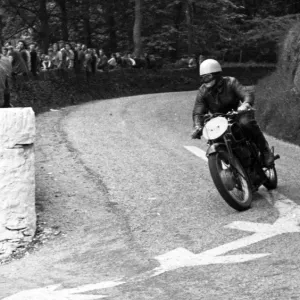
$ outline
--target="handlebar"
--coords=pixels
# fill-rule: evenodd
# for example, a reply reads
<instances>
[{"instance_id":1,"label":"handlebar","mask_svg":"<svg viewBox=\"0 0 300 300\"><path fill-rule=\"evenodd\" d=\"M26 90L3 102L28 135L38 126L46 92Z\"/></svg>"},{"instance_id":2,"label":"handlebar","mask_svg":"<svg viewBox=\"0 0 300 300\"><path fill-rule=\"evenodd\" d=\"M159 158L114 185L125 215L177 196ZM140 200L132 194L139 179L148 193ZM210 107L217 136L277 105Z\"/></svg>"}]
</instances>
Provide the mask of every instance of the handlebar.
<instances>
[{"instance_id":1,"label":"handlebar","mask_svg":"<svg viewBox=\"0 0 300 300\"><path fill-rule=\"evenodd\" d=\"M255 109L251 108L247 110L238 111L232 110L226 113L218 113L210 114L206 114L203 116L205 121L206 120L211 119L219 116L224 117L228 117L240 115L247 113L251 111L255 111Z\"/></svg>"}]
</instances>

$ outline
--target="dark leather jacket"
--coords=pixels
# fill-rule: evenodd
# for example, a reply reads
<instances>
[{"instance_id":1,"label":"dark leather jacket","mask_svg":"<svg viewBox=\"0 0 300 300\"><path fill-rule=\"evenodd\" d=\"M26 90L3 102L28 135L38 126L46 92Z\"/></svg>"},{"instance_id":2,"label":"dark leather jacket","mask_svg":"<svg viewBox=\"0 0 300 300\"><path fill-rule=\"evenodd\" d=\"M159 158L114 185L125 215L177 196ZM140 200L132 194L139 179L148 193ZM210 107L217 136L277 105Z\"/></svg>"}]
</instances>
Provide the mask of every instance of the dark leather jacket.
<instances>
[{"instance_id":1,"label":"dark leather jacket","mask_svg":"<svg viewBox=\"0 0 300 300\"><path fill-rule=\"evenodd\" d=\"M253 93L246 91L243 86L239 83L237 79L233 77L222 77L214 88L208 88L204 85L201 85L198 92L195 103L193 111L193 116L194 126L198 126L203 127L204 120L203 116L208 113L226 113L231 110L236 110L240 106L240 102L245 103L254 104L254 97Z\"/></svg>"}]
</instances>

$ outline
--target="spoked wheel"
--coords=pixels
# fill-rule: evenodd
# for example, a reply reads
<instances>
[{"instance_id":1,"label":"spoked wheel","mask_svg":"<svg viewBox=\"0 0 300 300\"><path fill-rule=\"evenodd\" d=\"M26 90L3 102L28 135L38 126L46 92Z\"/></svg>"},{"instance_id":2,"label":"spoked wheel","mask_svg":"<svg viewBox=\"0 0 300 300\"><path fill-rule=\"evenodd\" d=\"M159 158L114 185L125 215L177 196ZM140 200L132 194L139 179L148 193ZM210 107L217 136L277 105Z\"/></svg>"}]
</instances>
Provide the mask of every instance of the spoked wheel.
<instances>
[{"instance_id":1,"label":"spoked wheel","mask_svg":"<svg viewBox=\"0 0 300 300\"><path fill-rule=\"evenodd\" d=\"M248 177L244 169L237 158L233 157L231 165L229 162L229 156L228 152L224 150L224 151L211 154L208 159L209 167L212 178L215 185L217 189L226 202L234 209L239 211L243 211L249 209L251 205L252 201L252 192L251 185L249 181Z\"/></svg>"},{"instance_id":2,"label":"spoked wheel","mask_svg":"<svg viewBox=\"0 0 300 300\"><path fill-rule=\"evenodd\" d=\"M278 179L276 169L274 165L273 167L264 169L265 174L267 178L263 185L269 190L276 189L278 184Z\"/></svg>"}]
</instances>

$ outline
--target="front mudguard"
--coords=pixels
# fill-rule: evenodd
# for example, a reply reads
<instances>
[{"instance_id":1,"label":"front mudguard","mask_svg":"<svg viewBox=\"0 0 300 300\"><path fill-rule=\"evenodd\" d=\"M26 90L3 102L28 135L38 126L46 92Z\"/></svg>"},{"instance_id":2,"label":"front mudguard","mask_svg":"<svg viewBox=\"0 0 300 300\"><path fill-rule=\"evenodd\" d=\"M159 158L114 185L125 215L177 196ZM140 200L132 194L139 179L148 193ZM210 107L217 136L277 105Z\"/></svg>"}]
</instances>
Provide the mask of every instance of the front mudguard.
<instances>
[{"instance_id":1,"label":"front mudguard","mask_svg":"<svg viewBox=\"0 0 300 300\"><path fill-rule=\"evenodd\" d=\"M209 146L207 150L206 155L208 157L212 154L223 151L227 151L227 147L226 147L225 143L216 143L209 145Z\"/></svg>"}]
</instances>

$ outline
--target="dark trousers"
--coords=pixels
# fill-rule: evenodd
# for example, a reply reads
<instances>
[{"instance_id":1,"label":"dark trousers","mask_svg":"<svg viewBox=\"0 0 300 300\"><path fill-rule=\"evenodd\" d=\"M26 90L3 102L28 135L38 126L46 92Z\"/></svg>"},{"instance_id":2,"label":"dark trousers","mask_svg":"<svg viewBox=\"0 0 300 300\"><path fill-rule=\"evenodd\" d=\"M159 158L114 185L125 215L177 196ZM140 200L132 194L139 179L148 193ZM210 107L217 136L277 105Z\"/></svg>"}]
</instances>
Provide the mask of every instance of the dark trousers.
<instances>
[{"instance_id":1,"label":"dark trousers","mask_svg":"<svg viewBox=\"0 0 300 300\"><path fill-rule=\"evenodd\" d=\"M243 130L247 136L251 138L251 139L256 145L261 152L264 152L268 147L268 143L263 134L256 120L255 119L254 111L250 111L240 116L239 121L240 124Z\"/></svg>"},{"instance_id":2,"label":"dark trousers","mask_svg":"<svg viewBox=\"0 0 300 300\"><path fill-rule=\"evenodd\" d=\"M4 90L3 101L4 99L2 107L4 108L11 107L10 100L10 90L8 82L8 80L6 77L5 84L5 88Z\"/></svg>"}]
</instances>

